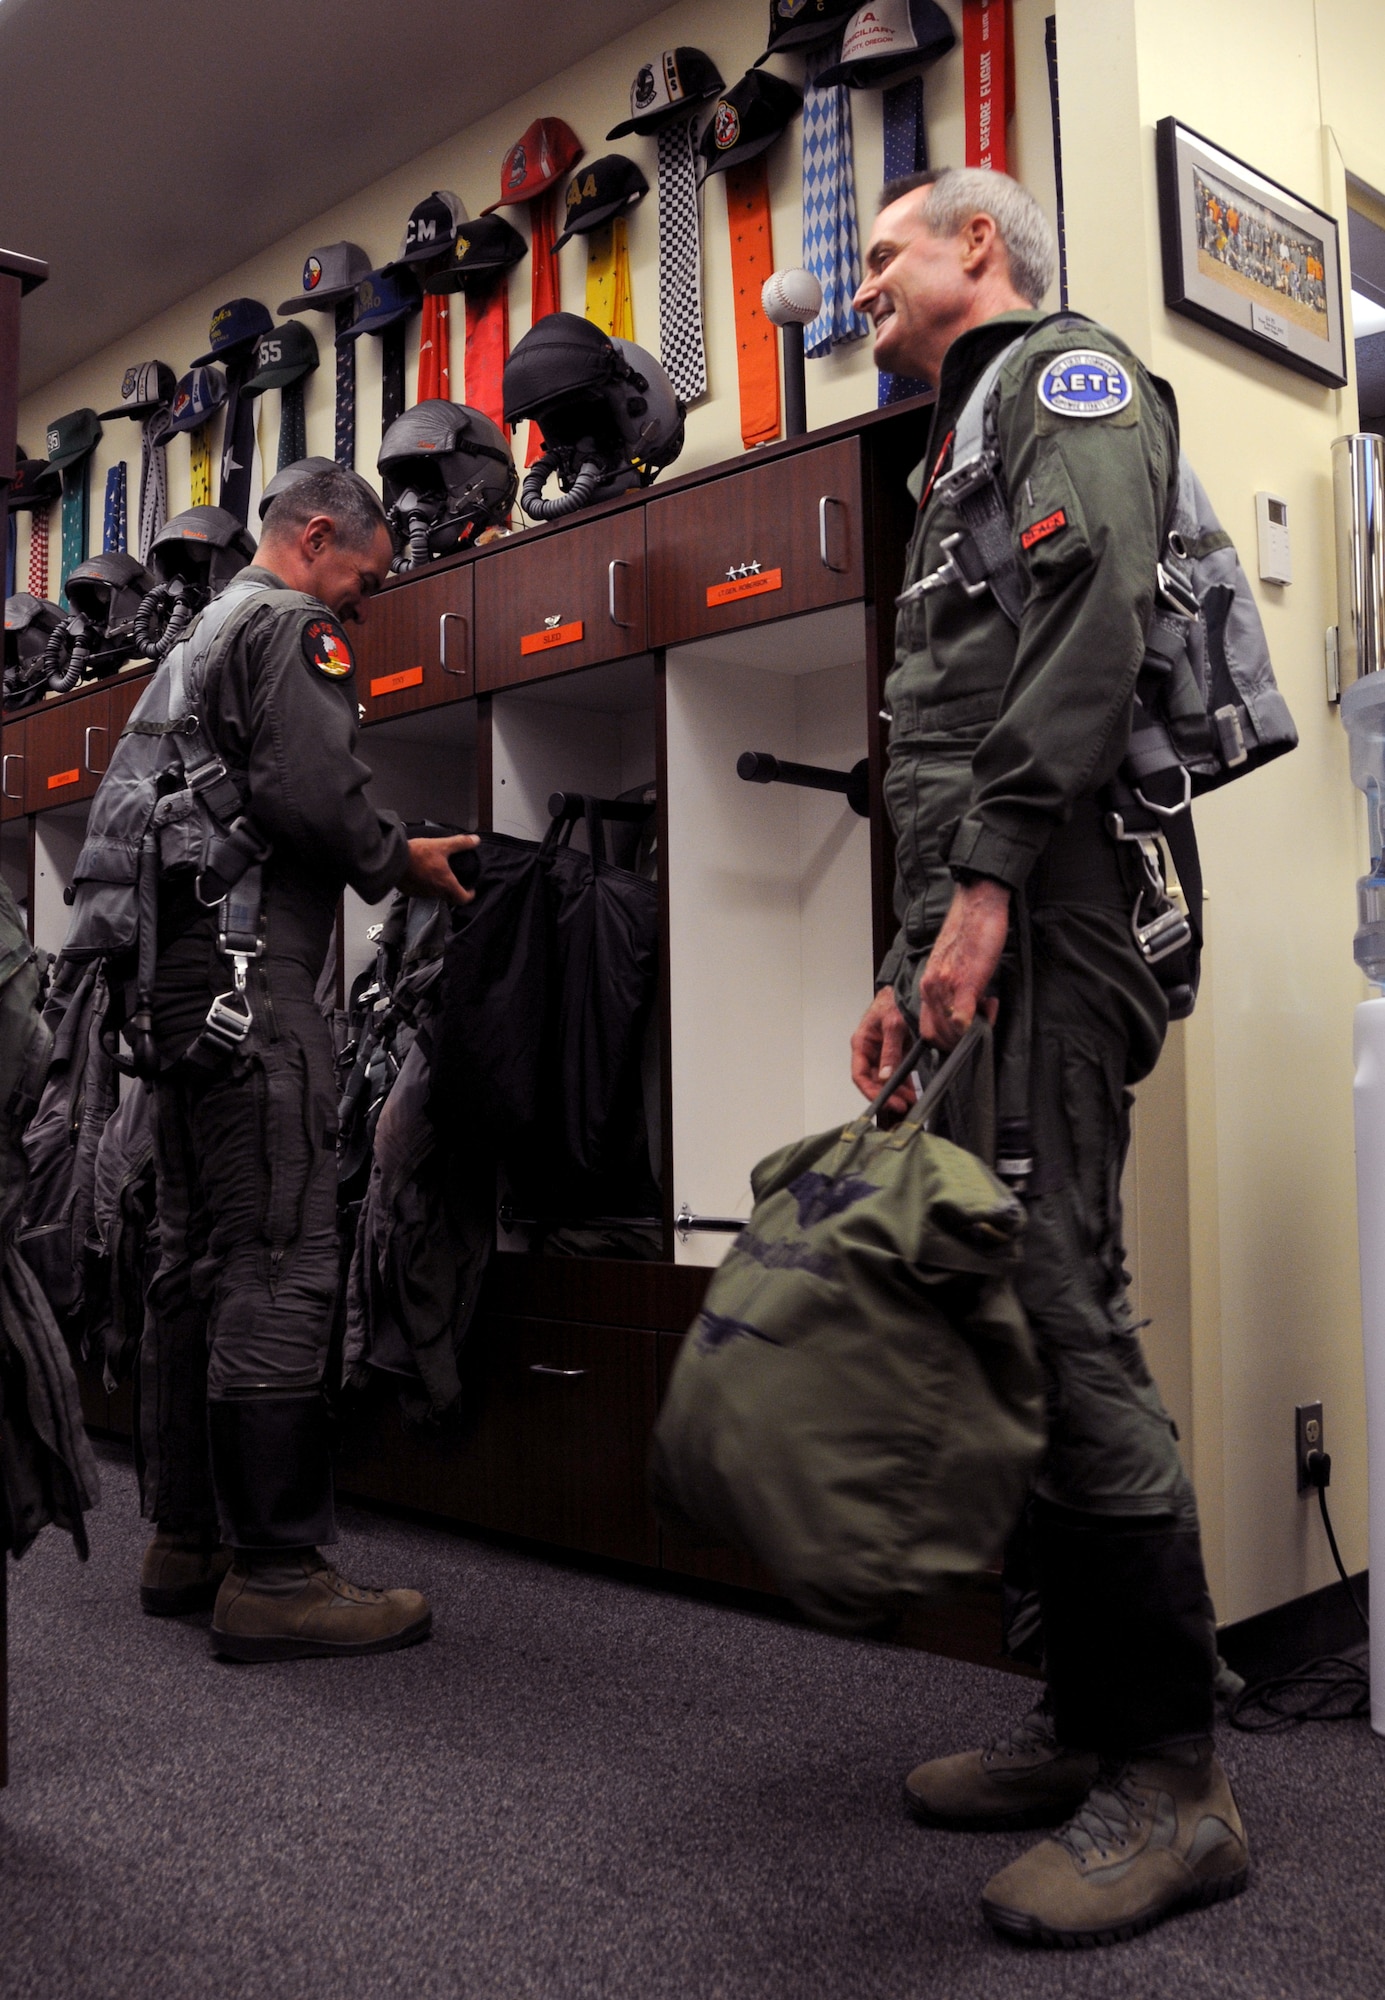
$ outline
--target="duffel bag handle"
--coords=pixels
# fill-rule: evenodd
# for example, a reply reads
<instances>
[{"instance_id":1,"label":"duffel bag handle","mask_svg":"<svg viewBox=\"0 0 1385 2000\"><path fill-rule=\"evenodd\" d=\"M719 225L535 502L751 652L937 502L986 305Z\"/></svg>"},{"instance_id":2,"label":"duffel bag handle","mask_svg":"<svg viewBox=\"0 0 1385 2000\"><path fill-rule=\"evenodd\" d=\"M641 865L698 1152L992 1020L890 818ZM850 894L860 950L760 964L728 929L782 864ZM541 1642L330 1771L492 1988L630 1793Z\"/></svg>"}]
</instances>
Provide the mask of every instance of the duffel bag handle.
<instances>
[{"instance_id":1,"label":"duffel bag handle","mask_svg":"<svg viewBox=\"0 0 1385 2000\"><path fill-rule=\"evenodd\" d=\"M919 1126L932 1114L951 1083L990 1028L984 1016L978 1013L954 1048L937 1069L908 1115L908 1122ZM859 1123L863 1129L868 1121L875 1118L893 1094L916 1067L926 1046L925 1039L921 1036L916 1039Z\"/></svg>"}]
</instances>

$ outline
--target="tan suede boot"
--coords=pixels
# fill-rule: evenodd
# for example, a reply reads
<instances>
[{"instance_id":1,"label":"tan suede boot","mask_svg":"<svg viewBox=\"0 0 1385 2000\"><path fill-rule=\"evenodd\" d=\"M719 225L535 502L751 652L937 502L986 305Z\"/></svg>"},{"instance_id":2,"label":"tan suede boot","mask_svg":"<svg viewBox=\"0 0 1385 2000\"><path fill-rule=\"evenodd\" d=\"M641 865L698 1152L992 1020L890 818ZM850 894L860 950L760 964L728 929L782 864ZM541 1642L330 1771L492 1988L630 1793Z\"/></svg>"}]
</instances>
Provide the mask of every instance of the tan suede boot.
<instances>
[{"instance_id":1,"label":"tan suede boot","mask_svg":"<svg viewBox=\"0 0 1385 2000\"><path fill-rule=\"evenodd\" d=\"M981 1749L921 1763L904 1779L907 1810L925 1824L956 1830L986 1831L1060 1825L1078 1808L1096 1781L1099 1763L1094 1753L1066 1749L1057 1743L1050 1718L1042 1707L1036 1707L1026 1718Z\"/></svg>"},{"instance_id":2,"label":"tan suede boot","mask_svg":"<svg viewBox=\"0 0 1385 2000\"><path fill-rule=\"evenodd\" d=\"M1109 1944L1135 1937L1172 1915L1235 1896L1248 1881L1248 1848L1240 1816L1228 1781L1209 1741L1133 1761L1101 1780L1068 1825L993 1877L981 1895L984 1914L998 1932L1017 1941L1069 1948Z\"/></svg>"},{"instance_id":3,"label":"tan suede boot","mask_svg":"<svg viewBox=\"0 0 1385 2000\"><path fill-rule=\"evenodd\" d=\"M200 1534L180 1534L159 1529L144 1553L140 1578L140 1601L145 1613L156 1616L184 1615L211 1608L231 1562L230 1551Z\"/></svg>"},{"instance_id":4,"label":"tan suede boot","mask_svg":"<svg viewBox=\"0 0 1385 2000\"><path fill-rule=\"evenodd\" d=\"M378 1590L355 1585L337 1574L316 1550L285 1552L281 1557L237 1555L218 1592L212 1620L213 1651L232 1659L261 1662L312 1656L357 1655L398 1649L424 1639L431 1629L432 1615L426 1599L414 1590Z\"/></svg>"}]
</instances>

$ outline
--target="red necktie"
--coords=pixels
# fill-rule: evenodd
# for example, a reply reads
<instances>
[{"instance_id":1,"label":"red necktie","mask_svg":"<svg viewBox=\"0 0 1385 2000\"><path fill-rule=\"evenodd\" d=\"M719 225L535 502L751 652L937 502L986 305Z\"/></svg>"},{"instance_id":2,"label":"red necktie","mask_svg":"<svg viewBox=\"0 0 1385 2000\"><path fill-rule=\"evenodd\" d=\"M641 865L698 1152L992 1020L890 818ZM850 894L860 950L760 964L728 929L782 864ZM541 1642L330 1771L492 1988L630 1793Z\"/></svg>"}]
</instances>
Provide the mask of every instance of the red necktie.
<instances>
[{"instance_id":1,"label":"red necktie","mask_svg":"<svg viewBox=\"0 0 1385 2000\"><path fill-rule=\"evenodd\" d=\"M28 589L31 596L41 600L47 599L49 576L49 526L50 510L45 507L33 509L30 517L31 523L28 576Z\"/></svg>"},{"instance_id":2,"label":"red necktie","mask_svg":"<svg viewBox=\"0 0 1385 2000\"><path fill-rule=\"evenodd\" d=\"M554 188L532 199L529 204L531 228L531 326L542 318L561 309L560 278L559 264L553 249L556 238L555 218L558 190ZM538 424L530 421L525 465L532 465L542 453L542 440Z\"/></svg>"},{"instance_id":3,"label":"red necktie","mask_svg":"<svg viewBox=\"0 0 1385 2000\"><path fill-rule=\"evenodd\" d=\"M424 294L420 335L417 400L441 399L450 401L450 332L449 299L444 295Z\"/></svg>"},{"instance_id":4,"label":"red necktie","mask_svg":"<svg viewBox=\"0 0 1385 2000\"><path fill-rule=\"evenodd\" d=\"M465 395L468 405L482 412L504 429L503 370L509 351L509 274L502 271L483 294L466 293Z\"/></svg>"}]
</instances>

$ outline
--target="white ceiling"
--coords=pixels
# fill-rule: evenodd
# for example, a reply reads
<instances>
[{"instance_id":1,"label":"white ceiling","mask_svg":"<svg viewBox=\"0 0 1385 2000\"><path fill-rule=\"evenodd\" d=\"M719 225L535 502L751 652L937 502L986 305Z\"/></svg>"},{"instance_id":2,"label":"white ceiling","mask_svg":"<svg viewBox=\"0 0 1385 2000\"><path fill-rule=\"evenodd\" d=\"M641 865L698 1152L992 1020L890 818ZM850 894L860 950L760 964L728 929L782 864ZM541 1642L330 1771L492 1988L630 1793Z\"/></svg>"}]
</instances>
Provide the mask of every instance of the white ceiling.
<instances>
[{"instance_id":1,"label":"white ceiling","mask_svg":"<svg viewBox=\"0 0 1385 2000\"><path fill-rule=\"evenodd\" d=\"M4 0L0 7L0 62L4 107L0 136L0 245L50 262L50 281L27 298L22 316L21 391L24 395L373 181L665 9L664 0L361 0Z\"/></svg>"}]
</instances>

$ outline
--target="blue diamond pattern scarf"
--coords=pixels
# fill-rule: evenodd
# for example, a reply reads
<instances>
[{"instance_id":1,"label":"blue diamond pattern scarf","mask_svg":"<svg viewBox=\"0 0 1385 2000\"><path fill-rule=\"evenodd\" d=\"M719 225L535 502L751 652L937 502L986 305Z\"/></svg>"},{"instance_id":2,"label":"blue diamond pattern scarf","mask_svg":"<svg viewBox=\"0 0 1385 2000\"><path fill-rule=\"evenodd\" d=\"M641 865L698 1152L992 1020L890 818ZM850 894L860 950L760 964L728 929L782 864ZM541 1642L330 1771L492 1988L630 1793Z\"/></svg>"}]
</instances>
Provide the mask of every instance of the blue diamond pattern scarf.
<instances>
[{"instance_id":1,"label":"blue diamond pattern scarf","mask_svg":"<svg viewBox=\"0 0 1385 2000\"><path fill-rule=\"evenodd\" d=\"M821 281L824 302L818 317L804 329L805 355L823 357L836 346L865 337L871 330L869 320L853 309L852 300L861 280L849 91L843 85L818 86L817 74L840 59L840 37L807 59L803 113L803 265Z\"/></svg>"}]
</instances>

